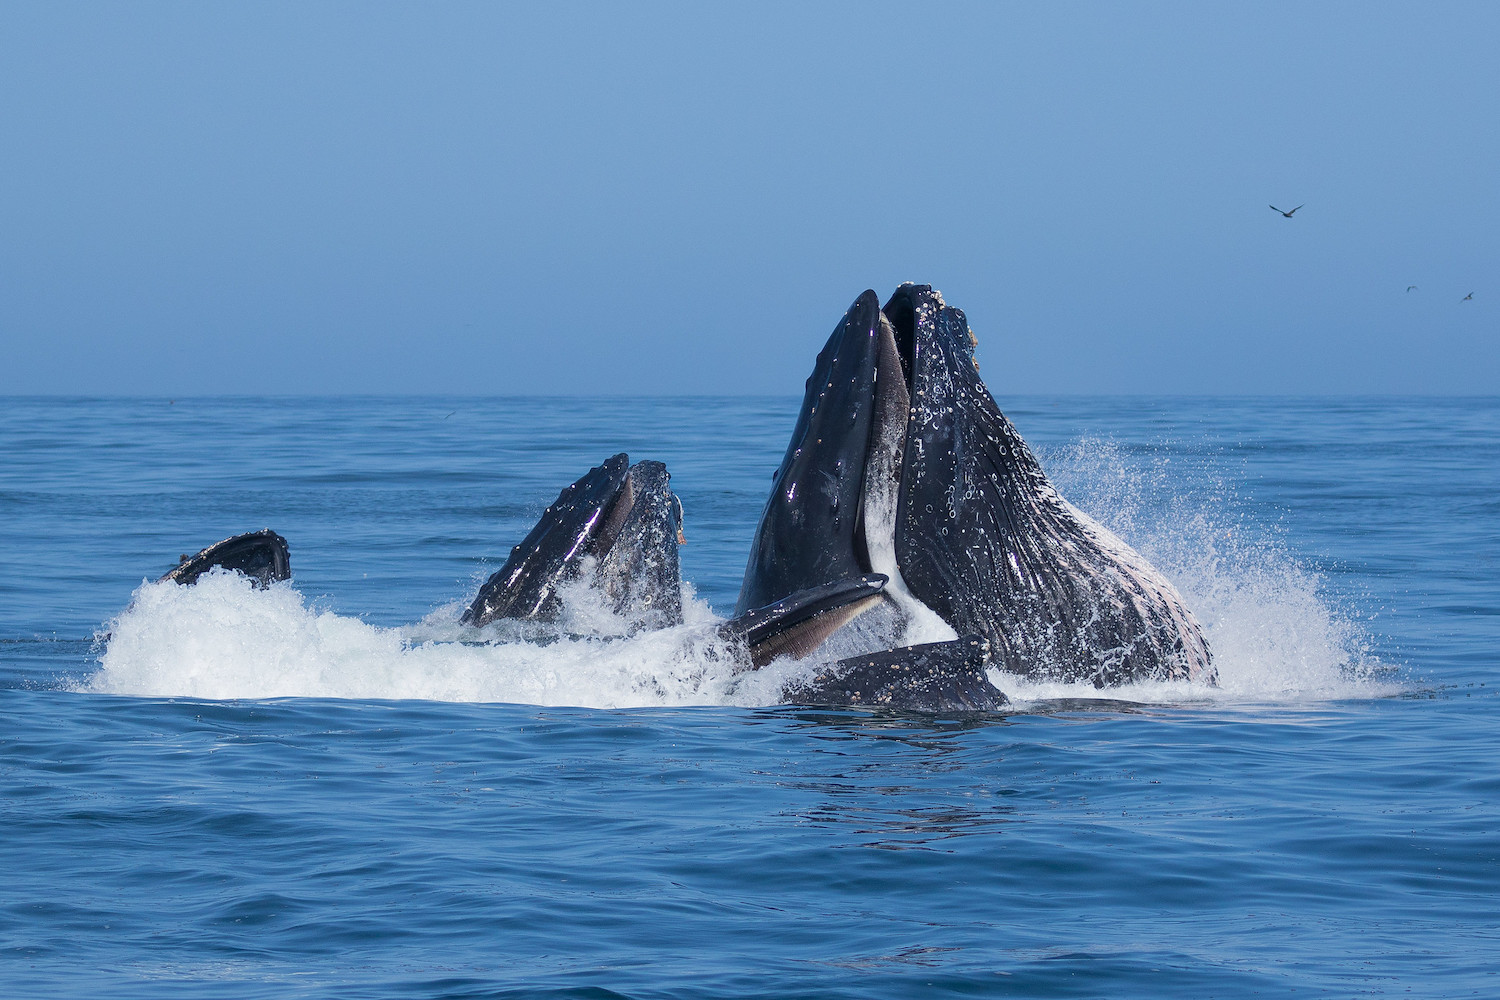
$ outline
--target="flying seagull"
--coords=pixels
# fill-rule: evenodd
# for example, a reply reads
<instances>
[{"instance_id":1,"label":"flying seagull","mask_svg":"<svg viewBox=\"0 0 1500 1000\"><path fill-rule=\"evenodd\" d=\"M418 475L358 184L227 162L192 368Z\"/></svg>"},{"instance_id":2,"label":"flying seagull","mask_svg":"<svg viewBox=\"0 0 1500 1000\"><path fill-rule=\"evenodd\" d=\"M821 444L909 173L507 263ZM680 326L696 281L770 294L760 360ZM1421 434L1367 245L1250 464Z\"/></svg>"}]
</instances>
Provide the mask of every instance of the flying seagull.
<instances>
[{"instance_id":1,"label":"flying seagull","mask_svg":"<svg viewBox=\"0 0 1500 1000\"><path fill-rule=\"evenodd\" d=\"M1413 290L1417 290L1418 286L1414 285L1410 285L1406 287L1406 292L1408 293Z\"/></svg>"},{"instance_id":2,"label":"flying seagull","mask_svg":"<svg viewBox=\"0 0 1500 1000\"><path fill-rule=\"evenodd\" d=\"M1272 210L1276 211L1286 218L1292 218L1295 212L1299 210L1304 205L1300 205L1289 211L1284 211L1271 204Z\"/></svg>"},{"instance_id":3,"label":"flying seagull","mask_svg":"<svg viewBox=\"0 0 1500 1000\"><path fill-rule=\"evenodd\" d=\"M1468 301L1472 300L1474 296L1473 291L1467 295L1460 301Z\"/></svg>"}]
</instances>

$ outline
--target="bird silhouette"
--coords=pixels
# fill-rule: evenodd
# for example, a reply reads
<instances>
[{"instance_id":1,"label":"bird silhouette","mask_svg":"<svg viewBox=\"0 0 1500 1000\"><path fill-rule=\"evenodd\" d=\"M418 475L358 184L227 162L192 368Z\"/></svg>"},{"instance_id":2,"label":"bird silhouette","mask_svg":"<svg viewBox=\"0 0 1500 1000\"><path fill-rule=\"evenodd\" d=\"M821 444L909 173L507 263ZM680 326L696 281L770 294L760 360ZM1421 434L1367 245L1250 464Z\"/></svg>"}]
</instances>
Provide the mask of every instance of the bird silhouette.
<instances>
[{"instance_id":1,"label":"bird silhouette","mask_svg":"<svg viewBox=\"0 0 1500 1000\"><path fill-rule=\"evenodd\" d=\"M1474 292L1471 292L1460 301L1468 301L1472 300L1474 296Z\"/></svg>"},{"instance_id":2,"label":"bird silhouette","mask_svg":"<svg viewBox=\"0 0 1500 1000\"><path fill-rule=\"evenodd\" d=\"M1276 211L1286 218L1292 218L1295 212L1299 210L1304 205L1300 205L1289 211L1284 211L1271 204L1272 210Z\"/></svg>"},{"instance_id":3,"label":"bird silhouette","mask_svg":"<svg viewBox=\"0 0 1500 1000\"><path fill-rule=\"evenodd\" d=\"M1413 290L1417 290L1418 286L1414 285L1410 285L1406 287L1406 292L1408 293Z\"/></svg>"}]
</instances>

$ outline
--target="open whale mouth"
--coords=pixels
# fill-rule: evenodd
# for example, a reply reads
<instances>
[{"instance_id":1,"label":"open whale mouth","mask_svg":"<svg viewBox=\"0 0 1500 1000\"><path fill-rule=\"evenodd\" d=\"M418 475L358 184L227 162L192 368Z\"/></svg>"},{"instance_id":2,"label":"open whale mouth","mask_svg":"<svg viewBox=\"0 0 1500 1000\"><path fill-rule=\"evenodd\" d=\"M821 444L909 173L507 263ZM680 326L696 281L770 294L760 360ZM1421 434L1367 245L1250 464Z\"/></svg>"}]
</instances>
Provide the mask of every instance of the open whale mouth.
<instances>
[{"instance_id":1,"label":"open whale mouth","mask_svg":"<svg viewBox=\"0 0 1500 1000\"><path fill-rule=\"evenodd\" d=\"M191 556L185 554L180 557L179 564L161 577L158 582L172 581L182 585L192 585L205 573L215 569L234 571L250 578L259 589L267 589L271 583L290 579L289 549L285 538L270 529L233 536L210 546Z\"/></svg>"},{"instance_id":2,"label":"open whale mouth","mask_svg":"<svg viewBox=\"0 0 1500 1000\"><path fill-rule=\"evenodd\" d=\"M944 707L992 710L1005 703L1005 696L986 678L991 642L970 630L962 635L907 588L897 550L898 529L905 498L905 455L911 423L921 411L912 400L922 389L923 337L915 321L923 295L942 303L928 286L902 286L884 310L872 290L859 295L818 356L798 419L755 536L734 618L721 631L746 641L752 665L761 666L778 657L824 661L811 681L795 683L784 693L789 700L821 704L892 704L929 711Z\"/></svg>"},{"instance_id":3,"label":"open whale mouth","mask_svg":"<svg viewBox=\"0 0 1500 1000\"><path fill-rule=\"evenodd\" d=\"M786 455L780 465L753 544L736 611L739 615L809 589L875 574L888 579L880 607L899 618L906 644L983 636L1001 669L1024 676L1108 686L1136 679L1213 679L1208 643L1173 586L1137 552L1061 497L978 375L972 334L962 311L947 305L931 286L904 284L881 306L872 290L859 295L819 354Z\"/></svg>"},{"instance_id":4,"label":"open whale mouth","mask_svg":"<svg viewBox=\"0 0 1500 1000\"><path fill-rule=\"evenodd\" d=\"M917 383L920 359L928 349L919 339L918 310L942 299L927 286L902 285L883 308L872 290L864 292L852 305L819 354L786 455L775 474L772 489L755 538L736 610L739 615L799 591L875 573L889 578L892 596L907 595L894 549L902 500L904 460L909 423L918 412L912 398L924 391Z\"/></svg>"}]
</instances>

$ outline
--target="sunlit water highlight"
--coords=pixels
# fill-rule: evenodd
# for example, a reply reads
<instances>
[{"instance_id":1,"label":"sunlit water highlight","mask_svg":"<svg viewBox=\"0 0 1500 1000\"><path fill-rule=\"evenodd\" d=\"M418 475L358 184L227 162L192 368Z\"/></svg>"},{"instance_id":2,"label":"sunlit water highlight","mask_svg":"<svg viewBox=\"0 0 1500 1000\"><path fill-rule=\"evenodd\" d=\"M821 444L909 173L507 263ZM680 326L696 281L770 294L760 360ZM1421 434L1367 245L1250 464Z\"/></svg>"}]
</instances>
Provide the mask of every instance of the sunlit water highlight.
<instances>
[{"instance_id":1,"label":"sunlit water highlight","mask_svg":"<svg viewBox=\"0 0 1500 1000\"><path fill-rule=\"evenodd\" d=\"M1500 927L1500 749L1494 670L1500 637L1500 402L1489 400L1025 400L1003 404L1065 494L1161 567L1205 626L1219 667L1220 686L1148 684L1104 692L999 678L1016 709L987 719L767 708L797 664L737 676L712 627L733 604L750 537L797 400L382 400L10 401L0 418L0 841L0 986L14 996L342 997L1023 995L1027 996L1496 995ZM585 590L568 595L572 637L554 641L502 622L472 640L458 610L564 483L618 449L667 462L687 511L688 625L631 638ZM261 593L226 575L186 588L148 584L183 552L264 525L291 539L294 581Z\"/></svg>"}]
</instances>

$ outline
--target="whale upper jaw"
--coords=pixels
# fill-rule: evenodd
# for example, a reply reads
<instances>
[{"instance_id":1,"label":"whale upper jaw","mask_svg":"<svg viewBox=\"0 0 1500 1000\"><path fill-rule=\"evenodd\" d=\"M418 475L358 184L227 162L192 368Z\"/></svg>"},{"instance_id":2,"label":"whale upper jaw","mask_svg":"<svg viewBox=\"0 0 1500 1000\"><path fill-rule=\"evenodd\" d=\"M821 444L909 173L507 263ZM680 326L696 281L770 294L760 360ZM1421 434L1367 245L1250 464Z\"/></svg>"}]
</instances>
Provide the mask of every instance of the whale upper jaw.
<instances>
[{"instance_id":1,"label":"whale upper jaw","mask_svg":"<svg viewBox=\"0 0 1500 1000\"><path fill-rule=\"evenodd\" d=\"M873 572L891 579L890 595L899 602L912 603L901 579L893 545L910 396L896 330L883 313L874 290L867 290L855 300L817 357L787 451L777 471L756 532L735 612L740 615L806 589L835 585Z\"/></svg>"}]
</instances>

